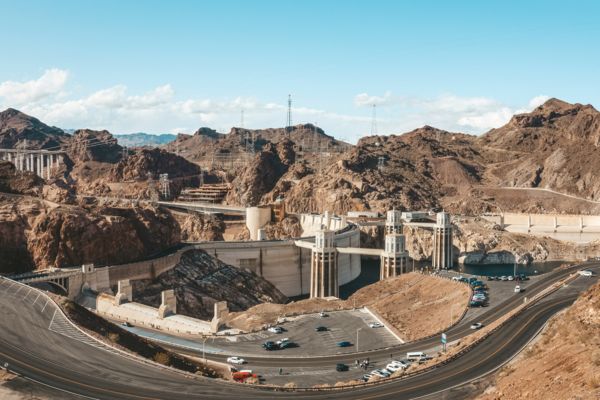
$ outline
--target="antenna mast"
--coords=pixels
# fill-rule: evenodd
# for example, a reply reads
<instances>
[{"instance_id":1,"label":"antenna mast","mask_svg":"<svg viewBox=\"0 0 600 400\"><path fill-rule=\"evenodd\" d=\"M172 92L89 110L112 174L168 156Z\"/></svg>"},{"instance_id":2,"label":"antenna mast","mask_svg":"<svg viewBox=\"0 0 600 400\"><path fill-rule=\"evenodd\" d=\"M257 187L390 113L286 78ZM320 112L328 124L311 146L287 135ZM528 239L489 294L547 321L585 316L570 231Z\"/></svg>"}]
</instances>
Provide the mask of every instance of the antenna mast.
<instances>
[{"instance_id":1,"label":"antenna mast","mask_svg":"<svg viewBox=\"0 0 600 400\"><path fill-rule=\"evenodd\" d=\"M286 131L288 134L289 135L292 129L292 103L291 94L289 94L288 97L288 103L287 122L287 126Z\"/></svg>"},{"instance_id":2,"label":"antenna mast","mask_svg":"<svg viewBox=\"0 0 600 400\"><path fill-rule=\"evenodd\" d=\"M377 128L376 109L376 104L373 104L372 107L372 114L371 129L371 133L370 131L371 136L376 135L377 135Z\"/></svg>"}]
</instances>

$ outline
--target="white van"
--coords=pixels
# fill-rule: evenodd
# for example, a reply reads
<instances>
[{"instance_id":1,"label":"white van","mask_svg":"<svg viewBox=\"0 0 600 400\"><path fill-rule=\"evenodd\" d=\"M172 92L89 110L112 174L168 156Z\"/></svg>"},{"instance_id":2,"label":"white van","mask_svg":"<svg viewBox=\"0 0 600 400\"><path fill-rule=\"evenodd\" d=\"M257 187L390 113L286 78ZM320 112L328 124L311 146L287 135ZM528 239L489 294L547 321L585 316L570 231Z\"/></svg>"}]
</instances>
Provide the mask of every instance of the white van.
<instances>
[{"instance_id":1,"label":"white van","mask_svg":"<svg viewBox=\"0 0 600 400\"><path fill-rule=\"evenodd\" d=\"M427 357L426 353L422 352L407 352L406 355L407 360L412 361L420 361L427 358Z\"/></svg>"},{"instance_id":2,"label":"white van","mask_svg":"<svg viewBox=\"0 0 600 400\"><path fill-rule=\"evenodd\" d=\"M582 276L590 277L593 276L593 272L590 270L581 270L577 272Z\"/></svg>"}]
</instances>

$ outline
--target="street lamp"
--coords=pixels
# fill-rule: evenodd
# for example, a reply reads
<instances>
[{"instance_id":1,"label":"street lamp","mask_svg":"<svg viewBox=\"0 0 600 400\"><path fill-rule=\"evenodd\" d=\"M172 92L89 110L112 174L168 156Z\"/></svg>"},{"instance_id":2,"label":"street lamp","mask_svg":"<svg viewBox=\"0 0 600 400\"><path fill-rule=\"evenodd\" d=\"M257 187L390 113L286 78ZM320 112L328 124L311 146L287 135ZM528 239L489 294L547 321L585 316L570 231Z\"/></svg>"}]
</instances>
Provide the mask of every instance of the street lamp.
<instances>
[{"instance_id":1,"label":"street lamp","mask_svg":"<svg viewBox=\"0 0 600 400\"><path fill-rule=\"evenodd\" d=\"M202 352L205 365L207 365L207 360L205 354L205 342L206 342L208 338L205 336L203 336L203 341Z\"/></svg>"}]
</instances>

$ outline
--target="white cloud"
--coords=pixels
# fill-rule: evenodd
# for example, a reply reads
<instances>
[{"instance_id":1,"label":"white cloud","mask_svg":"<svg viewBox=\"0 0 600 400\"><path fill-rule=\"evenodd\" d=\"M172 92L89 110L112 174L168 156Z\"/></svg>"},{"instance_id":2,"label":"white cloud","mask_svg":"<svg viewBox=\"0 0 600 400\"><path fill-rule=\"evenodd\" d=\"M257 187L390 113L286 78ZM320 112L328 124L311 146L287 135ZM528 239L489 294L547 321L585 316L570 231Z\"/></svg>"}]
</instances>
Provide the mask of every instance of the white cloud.
<instances>
[{"instance_id":1,"label":"white cloud","mask_svg":"<svg viewBox=\"0 0 600 400\"><path fill-rule=\"evenodd\" d=\"M370 106L375 105L380 106L392 104L393 100L392 95L390 91L386 91L383 96L370 95L366 93L360 93L354 97L354 104L357 106Z\"/></svg>"},{"instance_id":2,"label":"white cloud","mask_svg":"<svg viewBox=\"0 0 600 400\"><path fill-rule=\"evenodd\" d=\"M546 102L546 101L550 99L550 97L545 95L540 95L531 99L528 104L530 110L534 109Z\"/></svg>"},{"instance_id":3,"label":"white cloud","mask_svg":"<svg viewBox=\"0 0 600 400\"><path fill-rule=\"evenodd\" d=\"M56 95L60 95L67 81L68 75L68 71L59 69L50 69L45 71L43 75L38 79L23 82L7 81L0 83L0 96L7 102L11 104L18 105L39 101L50 96Z\"/></svg>"},{"instance_id":4,"label":"white cloud","mask_svg":"<svg viewBox=\"0 0 600 400\"><path fill-rule=\"evenodd\" d=\"M287 105L283 98L280 103L264 101L251 97L239 97L219 99L203 98L177 98L174 88L168 83L142 93L130 93L126 85L118 84L77 98L67 94L68 73L64 70L49 70L37 79L25 82L0 82L0 107L17 107L49 124L67 128L107 129L115 133L146 131L151 133L182 132L193 133L199 126L208 126L225 133L233 126L240 126L240 111L244 110L244 126L251 128L281 127L285 125ZM326 132L355 142L360 137L369 134L371 123L371 112L366 108L374 103L381 107L377 113L377 125L379 134L401 133L426 125L431 125L445 130L478 133L503 125L517 112L527 112L547 100L547 96L536 96L516 108L489 97L463 97L452 94L445 94L431 98L393 96L390 90L381 95L362 93L355 95L347 113L301 106L293 106L292 111L293 124L313 122L323 128Z\"/></svg>"}]
</instances>

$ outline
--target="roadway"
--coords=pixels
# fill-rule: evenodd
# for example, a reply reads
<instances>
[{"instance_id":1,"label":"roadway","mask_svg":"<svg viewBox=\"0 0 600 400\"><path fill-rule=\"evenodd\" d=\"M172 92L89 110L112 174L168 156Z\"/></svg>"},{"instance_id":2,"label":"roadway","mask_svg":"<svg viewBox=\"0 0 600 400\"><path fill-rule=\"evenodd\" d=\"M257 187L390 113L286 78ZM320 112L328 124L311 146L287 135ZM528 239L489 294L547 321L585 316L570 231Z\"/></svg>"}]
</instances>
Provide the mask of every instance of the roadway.
<instances>
[{"instance_id":1,"label":"roadway","mask_svg":"<svg viewBox=\"0 0 600 400\"><path fill-rule=\"evenodd\" d=\"M411 398L434 393L462 384L494 371L522 349L552 315L571 304L580 292L597 280L579 278L567 288L561 289L539 303L534 304L463 356L453 362L427 373L401 380L385 382L377 385L336 392L304 392L282 393L198 377L191 377L144 363L109 350L93 341L85 340L67 325L57 325L55 304L45 301L35 289L13 284L1 278L0 303L4 314L0 324L0 363L8 362L12 370L38 382L57 388L93 398L108 399L218 399L238 397L248 399L283 398L370 399L386 399ZM330 365L336 362L337 357L329 357L325 360L315 359L315 363L326 362ZM463 328L457 327L453 335L460 335Z\"/></svg>"}]
</instances>

